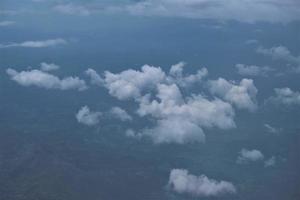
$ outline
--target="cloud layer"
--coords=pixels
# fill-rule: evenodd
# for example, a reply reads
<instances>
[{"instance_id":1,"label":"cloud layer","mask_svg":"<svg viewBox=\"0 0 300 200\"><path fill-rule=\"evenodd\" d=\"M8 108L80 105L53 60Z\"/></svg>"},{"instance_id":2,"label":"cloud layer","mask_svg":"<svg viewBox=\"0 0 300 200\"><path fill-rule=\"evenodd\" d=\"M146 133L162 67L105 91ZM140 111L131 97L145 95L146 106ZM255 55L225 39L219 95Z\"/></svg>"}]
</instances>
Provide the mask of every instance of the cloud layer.
<instances>
[{"instance_id":1,"label":"cloud layer","mask_svg":"<svg viewBox=\"0 0 300 200\"><path fill-rule=\"evenodd\" d=\"M127 12L134 15L163 16L172 16L204 19L227 20L235 20L250 23L259 21L276 22L288 22L300 19L300 3L296 0L287 0L283 1L279 0L270 0L266 1L262 0L142 0L123 6L115 7L115 10L119 10Z\"/></svg>"}]
</instances>

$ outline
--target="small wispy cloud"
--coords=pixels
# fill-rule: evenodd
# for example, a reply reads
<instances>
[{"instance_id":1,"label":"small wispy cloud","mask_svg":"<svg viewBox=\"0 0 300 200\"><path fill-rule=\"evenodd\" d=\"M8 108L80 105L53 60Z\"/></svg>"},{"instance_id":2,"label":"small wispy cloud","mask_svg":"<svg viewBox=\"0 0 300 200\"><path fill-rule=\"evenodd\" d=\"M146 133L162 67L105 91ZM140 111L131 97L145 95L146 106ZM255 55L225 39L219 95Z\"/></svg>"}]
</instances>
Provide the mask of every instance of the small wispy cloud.
<instances>
[{"instance_id":1,"label":"small wispy cloud","mask_svg":"<svg viewBox=\"0 0 300 200\"><path fill-rule=\"evenodd\" d=\"M17 47L34 48L38 48L51 47L60 45L64 45L67 44L67 41L61 38L55 38L57 39L40 40L30 41L26 41L18 43L0 44L0 48L8 48Z\"/></svg>"},{"instance_id":2,"label":"small wispy cloud","mask_svg":"<svg viewBox=\"0 0 300 200\"><path fill-rule=\"evenodd\" d=\"M63 14L74 15L76 15L87 16L91 14L91 11L87 8L85 6L72 4L62 4L54 7L53 10Z\"/></svg>"},{"instance_id":3,"label":"small wispy cloud","mask_svg":"<svg viewBox=\"0 0 300 200\"><path fill-rule=\"evenodd\" d=\"M15 25L15 21L0 21L0 27L9 26L13 25L14 23Z\"/></svg>"}]
</instances>

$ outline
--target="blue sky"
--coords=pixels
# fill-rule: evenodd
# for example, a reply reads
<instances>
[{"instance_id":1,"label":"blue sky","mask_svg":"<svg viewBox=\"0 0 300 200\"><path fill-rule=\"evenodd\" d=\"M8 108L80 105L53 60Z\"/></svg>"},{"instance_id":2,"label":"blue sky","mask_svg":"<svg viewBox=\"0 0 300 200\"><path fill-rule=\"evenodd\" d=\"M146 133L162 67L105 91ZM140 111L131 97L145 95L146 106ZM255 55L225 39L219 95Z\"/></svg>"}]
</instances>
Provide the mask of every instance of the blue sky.
<instances>
[{"instance_id":1,"label":"blue sky","mask_svg":"<svg viewBox=\"0 0 300 200\"><path fill-rule=\"evenodd\" d=\"M300 71L300 3L296 0L281 1L277 0L171 0L107 1L26 0L21 1L1 1L0 6L0 141L0 196L6 199L188 199L298 199L300 194L298 190L300 184L299 163Z\"/></svg>"}]
</instances>

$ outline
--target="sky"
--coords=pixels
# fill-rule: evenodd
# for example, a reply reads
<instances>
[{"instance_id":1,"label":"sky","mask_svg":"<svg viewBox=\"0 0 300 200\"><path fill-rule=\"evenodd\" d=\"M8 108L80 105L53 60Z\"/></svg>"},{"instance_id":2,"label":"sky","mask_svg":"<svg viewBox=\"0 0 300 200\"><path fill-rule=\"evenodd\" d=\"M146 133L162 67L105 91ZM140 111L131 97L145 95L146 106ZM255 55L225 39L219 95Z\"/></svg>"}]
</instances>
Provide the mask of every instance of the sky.
<instances>
[{"instance_id":1,"label":"sky","mask_svg":"<svg viewBox=\"0 0 300 200\"><path fill-rule=\"evenodd\" d=\"M37 199L48 200L66 199L159 200L219 199L255 200L295 200L300 198L300 137L299 133L300 103L300 2L296 0L90 0L32 0L14 1L5 0L0 3L0 199L17 200Z\"/></svg>"}]
</instances>

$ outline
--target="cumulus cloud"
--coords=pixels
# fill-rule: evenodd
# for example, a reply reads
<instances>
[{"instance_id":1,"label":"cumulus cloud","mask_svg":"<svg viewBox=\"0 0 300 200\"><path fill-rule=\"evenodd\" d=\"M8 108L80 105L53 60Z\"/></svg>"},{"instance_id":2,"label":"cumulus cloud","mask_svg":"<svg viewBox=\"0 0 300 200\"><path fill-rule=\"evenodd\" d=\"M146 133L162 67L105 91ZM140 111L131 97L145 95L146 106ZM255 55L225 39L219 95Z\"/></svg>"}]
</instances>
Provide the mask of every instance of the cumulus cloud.
<instances>
[{"instance_id":1,"label":"cumulus cloud","mask_svg":"<svg viewBox=\"0 0 300 200\"><path fill-rule=\"evenodd\" d=\"M101 112L97 112L91 111L90 110L88 106L83 106L78 112L76 115L76 118L78 122L84 124L88 126L93 126L99 123L99 118L100 118L102 114Z\"/></svg>"},{"instance_id":2,"label":"cumulus cloud","mask_svg":"<svg viewBox=\"0 0 300 200\"><path fill-rule=\"evenodd\" d=\"M165 74L160 67L156 67L145 65L141 67L141 71L130 69L117 74L112 73L106 70L104 74L105 87L109 90L109 94L121 100L140 97L145 89L155 88L156 84L162 82L165 78Z\"/></svg>"},{"instance_id":3,"label":"cumulus cloud","mask_svg":"<svg viewBox=\"0 0 300 200\"><path fill-rule=\"evenodd\" d=\"M184 75L183 72L183 67L187 64L183 62L180 62L176 64L171 66L170 73L169 71L168 81L172 83L173 82L177 84L182 87L187 87L192 85L198 82L201 82L204 77L207 76L208 72L209 71L205 68L198 70L196 74L192 74Z\"/></svg>"},{"instance_id":4,"label":"cumulus cloud","mask_svg":"<svg viewBox=\"0 0 300 200\"><path fill-rule=\"evenodd\" d=\"M91 14L91 11L87 8L81 5L72 4L70 3L71 4L66 4L56 5L53 9L58 12L63 13L61 14L76 15L87 16Z\"/></svg>"},{"instance_id":5,"label":"cumulus cloud","mask_svg":"<svg viewBox=\"0 0 300 200\"><path fill-rule=\"evenodd\" d=\"M212 197L219 196L227 194L232 194L236 193L236 189L234 185L230 182L225 181L221 180L222 181L217 181L213 179L209 179L207 176L203 175L198 176L191 174L189 174L188 170L182 169L172 169L169 178L168 186L174 191L180 194L187 194L192 196L201 197Z\"/></svg>"},{"instance_id":6,"label":"cumulus cloud","mask_svg":"<svg viewBox=\"0 0 300 200\"><path fill-rule=\"evenodd\" d=\"M85 71L86 75L90 77L91 83L92 84L99 86L102 86L104 83L104 81L102 77L93 69L89 68L89 69Z\"/></svg>"},{"instance_id":7,"label":"cumulus cloud","mask_svg":"<svg viewBox=\"0 0 300 200\"><path fill-rule=\"evenodd\" d=\"M284 22L284 23L300 19L300 3L296 0L287 0L283 1L279 0L242 0L244 1L238 0L143 0L134 2L126 5L114 6L115 7L114 11L119 10L135 15L162 16L172 16L203 19L226 20L235 20L250 23L261 21L268 22Z\"/></svg>"},{"instance_id":8,"label":"cumulus cloud","mask_svg":"<svg viewBox=\"0 0 300 200\"><path fill-rule=\"evenodd\" d=\"M230 82L222 78L218 78L220 79L209 81L208 86L211 93L218 96L226 101L227 101L233 104L237 107L241 109L247 109L250 111L255 111L257 108L256 99L257 89L254 84L252 79L242 79L238 85L234 82Z\"/></svg>"},{"instance_id":9,"label":"cumulus cloud","mask_svg":"<svg viewBox=\"0 0 300 200\"><path fill-rule=\"evenodd\" d=\"M267 74L274 70L270 67L266 66L262 67L254 65L237 64L236 65L237 72L241 75L246 76L267 76Z\"/></svg>"},{"instance_id":10,"label":"cumulus cloud","mask_svg":"<svg viewBox=\"0 0 300 200\"><path fill-rule=\"evenodd\" d=\"M151 99L149 95L145 96L140 100L139 104L138 115L143 116L149 115L158 120L157 125L152 128L144 130L143 134L149 136L157 143L167 142L168 143L173 142L182 144L183 143L197 141L204 141L205 137L202 128L208 128L217 127L223 129L227 129L235 127L234 119L234 111L231 105L219 99L209 100L200 95L195 95L190 97L184 98L181 93L178 87L174 84L170 85L160 84L156 87L158 91L155 99Z\"/></svg>"},{"instance_id":11,"label":"cumulus cloud","mask_svg":"<svg viewBox=\"0 0 300 200\"><path fill-rule=\"evenodd\" d=\"M271 97L270 98L270 99L272 102L286 105L300 105L300 92L291 90L292 89L285 87L287 88L276 88L274 89L275 93L275 96Z\"/></svg>"},{"instance_id":12,"label":"cumulus cloud","mask_svg":"<svg viewBox=\"0 0 300 200\"><path fill-rule=\"evenodd\" d=\"M264 167L271 167L275 165L276 163L276 158L277 157L273 156L272 157L265 161L264 163Z\"/></svg>"},{"instance_id":13,"label":"cumulus cloud","mask_svg":"<svg viewBox=\"0 0 300 200\"><path fill-rule=\"evenodd\" d=\"M4 48L19 47L36 48L52 47L54 46L67 44L67 41L63 39L59 38L55 39L44 40L36 41L26 41L19 43L1 44L0 43L0 48Z\"/></svg>"},{"instance_id":14,"label":"cumulus cloud","mask_svg":"<svg viewBox=\"0 0 300 200\"><path fill-rule=\"evenodd\" d=\"M264 155L258 150L254 149L255 150L242 149L239 154L238 158L237 159L237 163L242 164L250 162L262 161L264 159Z\"/></svg>"},{"instance_id":15,"label":"cumulus cloud","mask_svg":"<svg viewBox=\"0 0 300 200\"><path fill-rule=\"evenodd\" d=\"M48 63L42 62L40 65L40 69L43 71L47 72L48 71L52 71L57 70L61 67L53 63Z\"/></svg>"},{"instance_id":16,"label":"cumulus cloud","mask_svg":"<svg viewBox=\"0 0 300 200\"><path fill-rule=\"evenodd\" d=\"M132 119L132 117L123 109L119 107L113 107L112 109L111 107L110 113L112 116L116 118L121 120L122 121L131 121Z\"/></svg>"},{"instance_id":17,"label":"cumulus cloud","mask_svg":"<svg viewBox=\"0 0 300 200\"><path fill-rule=\"evenodd\" d=\"M9 26L15 24L15 21L0 21L0 27L7 26Z\"/></svg>"},{"instance_id":18,"label":"cumulus cloud","mask_svg":"<svg viewBox=\"0 0 300 200\"><path fill-rule=\"evenodd\" d=\"M276 47L267 48L259 47L256 52L270 57L275 60L282 60L290 63L295 65L295 69L294 67L293 71L300 73L300 55L298 56L294 56L287 47L283 46L274 46Z\"/></svg>"},{"instance_id":19,"label":"cumulus cloud","mask_svg":"<svg viewBox=\"0 0 300 200\"><path fill-rule=\"evenodd\" d=\"M210 100L202 95L196 95L196 94L184 96L181 91L182 87L186 87L187 85L201 81L203 77L207 75L207 70L203 68L199 70L196 74L189 74L183 75L182 71L184 64L180 63L172 66L169 73L165 73L161 68L147 65L143 66L141 71L129 69L116 74L109 72L104 72L104 87L106 87L111 95L121 100L132 99L138 104L137 114L143 117L147 117L155 120L153 127L148 127L128 135L133 136L148 136L156 143L177 143L181 144L189 142L203 142L205 138L203 129L208 128L214 128L227 129L235 127L234 118L235 114L231 104L220 99L216 98ZM97 80L103 78L97 76Z\"/></svg>"},{"instance_id":20,"label":"cumulus cloud","mask_svg":"<svg viewBox=\"0 0 300 200\"><path fill-rule=\"evenodd\" d=\"M23 86L36 86L41 88L52 89L68 90L72 89L76 89L80 91L87 89L87 87L85 81L80 79L77 77L66 77L62 79L61 79L56 76L43 71L34 69L35 70L24 71L18 72L14 69L8 68L6 71L12 80Z\"/></svg>"}]
</instances>

